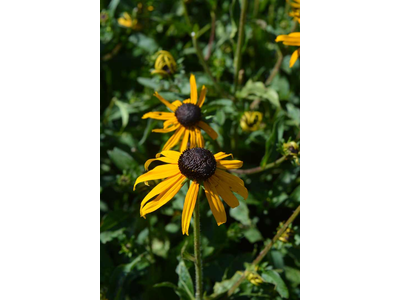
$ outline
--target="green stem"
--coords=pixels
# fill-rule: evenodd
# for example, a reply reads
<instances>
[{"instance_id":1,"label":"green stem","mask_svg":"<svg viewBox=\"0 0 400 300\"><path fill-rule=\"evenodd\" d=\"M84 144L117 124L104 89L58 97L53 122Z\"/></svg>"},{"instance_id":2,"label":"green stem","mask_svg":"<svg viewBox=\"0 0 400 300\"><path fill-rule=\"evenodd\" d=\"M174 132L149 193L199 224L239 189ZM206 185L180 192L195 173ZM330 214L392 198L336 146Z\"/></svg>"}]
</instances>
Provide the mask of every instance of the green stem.
<instances>
[{"instance_id":1,"label":"green stem","mask_svg":"<svg viewBox=\"0 0 400 300\"><path fill-rule=\"evenodd\" d=\"M261 261L266 255L272 247L273 245L285 231L298 215L300 212L300 204L297 208L289 218L284 225L277 233L273 238L270 243L268 243L266 247L260 252L258 256L242 275L229 290L227 294L229 298L230 295L231 296L238 286L242 283L249 271L253 270Z\"/></svg>"},{"instance_id":2,"label":"green stem","mask_svg":"<svg viewBox=\"0 0 400 300\"><path fill-rule=\"evenodd\" d=\"M184 10L184 14L185 20L191 30L192 27L189 16L186 4L184 1L185 0L182 0L182 5Z\"/></svg>"},{"instance_id":3,"label":"green stem","mask_svg":"<svg viewBox=\"0 0 400 300\"><path fill-rule=\"evenodd\" d=\"M238 83L239 69L240 71L241 65L242 56L241 54L244 38L244 27L246 19L246 15L248 6L248 0L242 0L242 6L240 20L239 28L238 39L235 56L234 61L234 83L235 91L236 91Z\"/></svg>"},{"instance_id":4,"label":"green stem","mask_svg":"<svg viewBox=\"0 0 400 300\"><path fill-rule=\"evenodd\" d=\"M283 156L274 162L268 164L263 167L260 166L258 167L248 169L244 169L240 170L241 169L235 170L230 170L230 172L240 174L251 174L258 173L263 171L274 167L286 160L287 156Z\"/></svg>"},{"instance_id":5,"label":"green stem","mask_svg":"<svg viewBox=\"0 0 400 300\"><path fill-rule=\"evenodd\" d=\"M202 288L202 268L201 251L201 247L200 224L200 198L202 189L200 186L199 193L196 203L194 213L194 249L195 261L196 287L196 300L202 300L203 291Z\"/></svg>"}]
</instances>

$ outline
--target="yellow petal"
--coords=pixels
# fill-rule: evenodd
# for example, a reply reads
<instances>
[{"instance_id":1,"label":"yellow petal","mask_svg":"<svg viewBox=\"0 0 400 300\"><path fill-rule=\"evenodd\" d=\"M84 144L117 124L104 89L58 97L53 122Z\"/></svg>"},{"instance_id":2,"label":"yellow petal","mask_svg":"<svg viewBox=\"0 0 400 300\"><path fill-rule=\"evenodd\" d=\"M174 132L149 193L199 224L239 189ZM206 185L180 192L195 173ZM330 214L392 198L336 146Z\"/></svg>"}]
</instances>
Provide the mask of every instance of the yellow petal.
<instances>
[{"instance_id":1,"label":"yellow petal","mask_svg":"<svg viewBox=\"0 0 400 300\"><path fill-rule=\"evenodd\" d=\"M180 173L180 171L178 165L166 164L168 165L164 165L158 166L150 171L142 175L137 178L133 189L134 191L137 184L142 182L151 180L162 179L168 177L173 176L179 173Z\"/></svg>"},{"instance_id":2,"label":"yellow petal","mask_svg":"<svg viewBox=\"0 0 400 300\"><path fill-rule=\"evenodd\" d=\"M173 117L163 123L163 128L165 129L172 125L174 125L178 124L178 122L176 117Z\"/></svg>"},{"instance_id":3,"label":"yellow petal","mask_svg":"<svg viewBox=\"0 0 400 300\"><path fill-rule=\"evenodd\" d=\"M152 162L157 160L158 161L164 162L172 164L177 164L177 160L173 159L175 158L163 157L159 157L161 158L156 158L147 160L144 166L146 171L147 171L149 166Z\"/></svg>"},{"instance_id":4,"label":"yellow petal","mask_svg":"<svg viewBox=\"0 0 400 300\"><path fill-rule=\"evenodd\" d=\"M158 94L158 92L155 92L154 95L155 96L165 105L171 110L174 111L178 108L177 107L173 105Z\"/></svg>"},{"instance_id":5,"label":"yellow petal","mask_svg":"<svg viewBox=\"0 0 400 300\"><path fill-rule=\"evenodd\" d=\"M233 155L231 154L227 154L223 152L219 152L213 156L215 157L215 158L218 163L219 160L223 160L222 159L227 157L230 156L233 158Z\"/></svg>"},{"instance_id":6,"label":"yellow petal","mask_svg":"<svg viewBox=\"0 0 400 300\"><path fill-rule=\"evenodd\" d=\"M162 194L163 194L174 185L181 179L182 174L175 174L177 175L168 178L164 180L155 186L146 196L141 202L140 213L142 216L142 209L147 202L157 195Z\"/></svg>"},{"instance_id":7,"label":"yellow petal","mask_svg":"<svg viewBox=\"0 0 400 300\"><path fill-rule=\"evenodd\" d=\"M190 235L188 233L188 232L192 215L194 210L197 198L199 188L199 184L197 182L193 181L192 181L185 198L184 206L182 214L182 234Z\"/></svg>"},{"instance_id":8,"label":"yellow petal","mask_svg":"<svg viewBox=\"0 0 400 300\"><path fill-rule=\"evenodd\" d=\"M214 140L218 137L218 133L213 130L209 125L202 121L200 121L197 123L197 127L198 126L201 128Z\"/></svg>"},{"instance_id":9,"label":"yellow petal","mask_svg":"<svg viewBox=\"0 0 400 300\"><path fill-rule=\"evenodd\" d=\"M191 99L190 103L195 104L196 106L197 100L197 89L195 77L193 74L191 74L190 79L190 85L191 95Z\"/></svg>"},{"instance_id":10,"label":"yellow petal","mask_svg":"<svg viewBox=\"0 0 400 300\"><path fill-rule=\"evenodd\" d=\"M174 114L175 113L163 112L149 112L142 116L142 119L150 118L160 120L169 120L171 118L175 117Z\"/></svg>"},{"instance_id":11,"label":"yellow petal","mask_svg":"<svg viewBox=\"0 0 400 300\"><path fill-rule=\"evenodd\" d=\"M171 150L166 150L168 151L163 151L157 154L156 156L157 158L161 156L162 155L166 157L171 158L175 160L176 160L176 162L178 161L181 154L180 152Z\"/></svg>"},{"instance_id":12,"label":"yellow petal","mask_svg":"<svg viewBox=\"0 0 400 300\"><path fill-rule=\"evenodd\" d=\"M296 46L300 46L300 32L293 32L295 33L291 33L288 35L279 35L276 39L275 41L278 42L283 42L284 45Z\"/></svg>"},{"instance_id":13,"label":"yellow petal","mask_svg":"<svg viewBox=\"0 0 400 300\"><path fill-rule=\"evenodd\" d=\"M176 106L177 108L182 105L182 102L179 100L175 100L177 101L172 102L172 105Z\"/></svg>"},{"instance_id":14,"label":"yellow petal","mask_svg":"<svg viewBox=\"0 0 400 300\"><path fill-rule=\"evenodd\" d=\"M196 141L196 145L199 147L204 148L204 139L199 128L195 127Z\"/></svg>"},{"instance_id":15,"label":"yellow petal","mask_svg":"<svg viewBox=\"0 0 400 300\"><path fill-rule=\"evenodd\" d=\"M183 135L183 137L180 148L180 152L182 152L188 148L188 143L189 139L190 131L189 129L186 129Z\"/></svg>"},{"instance_id":16,"label":"yellow petal","mask_svg":"<svg viewBox=\"0 0 400 300\"><path fill-rule=\"evenodd\" d=\"M191 128L190 131L190 149L195 148L196 146L196 136L194 128Z\"/></svg>"},{"instance_id":17,"label":"yellow petal","mask_svg":"<svg viewBox=\"0 0 400 300\"><path fill-rule=\"evenodd\" d=\"M187 99L183 101L184 104L191 103L191 99Z\"/></svg>"},{"instance_id":18,"label":"yellow petal","mask_svg":"<svg viewBox=\"0 0 400 300\"><path fill-rule=\"evenodd\" d=\"M156 210L167 203L169 201L176 195L182 186L183 181L187 178L186 177L182 175L178 176L179 177L180 177L178 181L171 185L169 189L167 189L164 193L160 193L156 198L142 208L141 214L143 217L147 214L152 212Z\"/></svg>"},{"instance_id":19,"label":"yellow petal","mask_svg":"<svg viewBox=\"0 0 400 300\"><path fill-rule=\"evenodd\" d=\"M200 95L199 100L197 104L198 107L199 105L200 109L204 103L206 95L207 90L205 86L203 84L202 89Z\"/></svg>"},{"instance_id":20,"label":"yellow petal","mask_svg":"<svg viewBox=\"0 0 400 300\"><path fill-rule=\"evenodd\" d=\"M243 163L242 161L238 160L222 160L218 162L217 163L217 167L219 167L223 169L237 169L242 167Z\"/></svg>"},{"instance_id":21,"label":"yellow petal","mask_svg":"<svg viewBox=\"0 0 400 300\"><path fill-rule=\"evenodd\" d=\"M213 176L209 179L213 185L214 184L215 187L217 192L221 197L231 208L235 208L239 205L239 201L231 191L229 185L224 182L220 180L217 177Z\"/></svg>"},{"instance_id":22,"label":"yellow petal","mask_svg":"<svg viewBox=\"0 0 400 300\"><path fill-rule=\"evenodd\" d=\"M248 195L248 191L247 190L244 186L244 182L238 177L227 172L217 169L215 172L214 176L217 176L220 180L224 182L229 186L231 190L239 194L245 199L247 199Z\"/></svg>"},{"instance_id":23,"label":"yellow petal","mask_svg":"<svg viewBox=\"0 0 400 300\"><path fill-rule=\"evenodd\" d=\"M162 133L166 133L171 132L176 130L180 127L182 126L178 123L168 128L162 129L153 129L152 132Z\"/></svg>"},{"instance_id":24,"label":"yellow petal","mask_svg":"<svg viewBox=\"0 0 400 300\"><path fill-rule=\"evenodd\" d=\"M173 147L178 143L181 137L185 130L185 127L184 127L179 124L177 125L179 126L178 128L175 132L166 143L163 148L162 151L171 149Z\"/></svg>"},{"instance_id":25,"label":"yellow petal","mask_svg":"<svg viewBox=\"0 0 400 300\"><path fill-rule=\"evenodd\" d=\"M216 219L218 226L226 222L226 214L225 209L222 202L219 197L214 186L207 179L205 182L204 180L205 193L210 207L215 219Z\"/></svg>"},{"instance_id":26,"label":"yellow petal","mask_svg":"<svg viewBox=\"0 0 400 300\"><path fill-rule=\"evenodd\" d=\"M296 49L298 50L294 51L290 59L290 67L292 67L295 63L300 55L300 49Z\"/></svg>"}]
</instances>

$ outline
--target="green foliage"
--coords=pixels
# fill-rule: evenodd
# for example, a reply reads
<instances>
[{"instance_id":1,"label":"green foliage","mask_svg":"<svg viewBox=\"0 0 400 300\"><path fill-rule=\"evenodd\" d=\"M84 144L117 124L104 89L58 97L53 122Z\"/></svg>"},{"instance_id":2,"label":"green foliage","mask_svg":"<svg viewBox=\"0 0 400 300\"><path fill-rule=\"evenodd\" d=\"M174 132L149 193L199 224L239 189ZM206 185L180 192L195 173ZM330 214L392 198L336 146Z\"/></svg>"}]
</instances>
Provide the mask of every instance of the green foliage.
<instances>
[{"instance_id":1,"label":"green foliage","mask_svg":"<svg viewBox=\"0 0 400 300\"><path fill-rule=\"evenodd\" d=\"M154 128L162 128L162 121L142 119L143 114L152 111L168 111L153 95L156 90L168 101L188 99L190 94L189 75L194 73L199 88L204 84L207 88L207 96L202 111L203 117L219 135L216 142L205 136L206 146L213 153L224 151L243 161L243 169L265 167L281 158L283 144L293 140L299 144L300 128L300 77L299 62L289 69L289 60L294 48L274 43L277 35L290 33L296 25L289 15L289 4L283 0L270 0L250 1L245 28L245 37L242 49L242 73L238 88L234 87L234 58L238 36L241 1L230 0L214 1L140 1L103 0L100 11L108 17L101 20L100 34L101 48L100 175L100 213L101 293L105 299L194 299L193 230L191 225L189 237L181 235L181 215L187 188L186 184L170 202L144 219L140 217L140 202L157 182L150 181L148 186L141 184L133 191L134 182L144 171L144 162L158 153L171 134L151 133ZM206 299L222 299L248 266L276 233L280 222L287 220L300 201L300 169L294 159L288 159L266 170L251 174L240 174L250 194L246 201L236 194L241 204L233 210L226 206L228 223L217 226L204 195L200 202L204 287ZM257 285L248 280L243 281L232 295L231 299L299 299L300 267L299 219L291 226L294 232L287 242L277 241L255 271L263 282ZM157 51L162 49L171 52L177 63L177 73L164 77L152 73ZM259 127L250 133L239 125L243 114L248 111L259 111L263 117ZM196 32L198 45L208 67L218 86L204 69L192 42L191 31ZM136 25L129 28L119 25L118 20L126 11ZM277 61L278 48L284 57L275 77L270 77ZM188 18L192 26L187 25L183 3L186 3ZM212 28L212 14L215 14L215 29ZM215 37L210 40L212 30Z\"/></svg>"}]
</instances>

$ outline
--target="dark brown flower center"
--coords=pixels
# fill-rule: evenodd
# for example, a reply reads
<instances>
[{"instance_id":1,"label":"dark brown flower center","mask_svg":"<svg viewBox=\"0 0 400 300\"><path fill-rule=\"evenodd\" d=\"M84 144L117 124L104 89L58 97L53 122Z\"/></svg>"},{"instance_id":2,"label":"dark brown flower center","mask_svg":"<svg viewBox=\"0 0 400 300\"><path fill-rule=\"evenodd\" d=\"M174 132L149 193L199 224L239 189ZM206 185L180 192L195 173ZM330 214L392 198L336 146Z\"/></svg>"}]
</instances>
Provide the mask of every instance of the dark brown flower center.
<instances>
[{"instance_id":1,"label":"dark brown flower center","mask_svg":"<svg viewBox=\"0 0 400 300\"><path fill-rule=\"evenodd\" d=\"M211 177L215 173L216 167L216 161L213 154L210 151L203 148L192 148L184 151L181 155L178 161L178 165L181 173L188 178L195 181L203 181Z\"/></svg>"},{"instance_id":2,"label":"dark brown flower center","mask_svg":"<svg viewBox=\"0 0 400 300\"><path fill-rule=\"evenodd\" d=\"M189 103L185 103L180 106L179 106L175 112L175 115L180 124L184 126L185 127L189 127L193 126L198 122L201 120L201 109L197 106L193 104Z\"/></svg>"}]
</instances>

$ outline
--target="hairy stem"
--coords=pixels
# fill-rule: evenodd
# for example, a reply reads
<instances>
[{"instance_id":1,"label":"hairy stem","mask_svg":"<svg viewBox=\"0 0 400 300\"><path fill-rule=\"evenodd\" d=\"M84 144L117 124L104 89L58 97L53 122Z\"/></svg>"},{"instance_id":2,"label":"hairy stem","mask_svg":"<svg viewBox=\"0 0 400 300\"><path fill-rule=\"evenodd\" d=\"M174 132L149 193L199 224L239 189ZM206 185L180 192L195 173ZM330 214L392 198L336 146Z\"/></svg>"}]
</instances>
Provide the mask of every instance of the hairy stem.
<instances>
[{"instance_id":1,"label":"hairy stem","mask_svg":"<svg viewBox=\"0 0 400 300\"><path fill-rule=\"evenodd\" d=\"M200 224L200 200L202 188L199 189L199 194L196 203L194 213L194 251L195 261L196 287L196 300L202 300L202 296L203 292L202 287L202 268L201 251L201 247Z\"/></svg>"},{"instance_id":2,"label":"hairy stem","mask_svg":"<svg viewBox=\"0 0 400 300\"><path fill-rule=\"evenodd\" d=\"M239 28L238 39L234 61L234 82L235 92L238 84L239 71L241 67L241 63L242 57L241 53L244 39L244 27L246 19L246 15L248 6L248 0L242 0L242 3L240 21Z\"/></svg>"},{"instance_id":3,"label":"hairy stem","mask_svg":"<svg viewBox=\"0 0 400 300\"><path fill-rule=\"evenodd\" d=\"M284 225L277 233L273 238L270 243L268 243L264 249L260 252L258 256L246 270L242 275L229 290L227 294L229 296L228 297L232 295L236 289L243 281L246 277L247 273L255 268L255 266L259 264L261 261L266 255L272 247L273 245L285 231L289 225L293 222L295 218L299 215L300 211L300 204L297 208L289 218Z\"/></svg>"}]
</instances>

